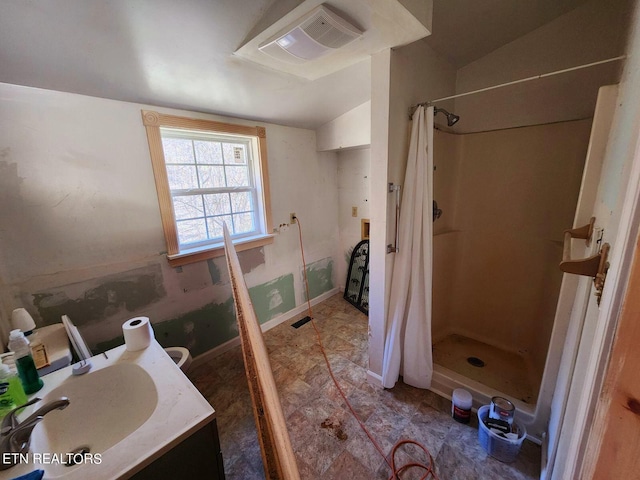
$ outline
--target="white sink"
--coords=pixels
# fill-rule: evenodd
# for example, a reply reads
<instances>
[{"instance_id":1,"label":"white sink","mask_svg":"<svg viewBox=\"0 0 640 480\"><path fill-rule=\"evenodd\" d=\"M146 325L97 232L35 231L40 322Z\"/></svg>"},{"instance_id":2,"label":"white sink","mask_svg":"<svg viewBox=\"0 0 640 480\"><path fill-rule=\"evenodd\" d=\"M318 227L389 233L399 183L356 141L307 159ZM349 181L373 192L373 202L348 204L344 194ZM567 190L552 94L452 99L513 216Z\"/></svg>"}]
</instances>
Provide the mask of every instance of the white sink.
<instances>
[{"instance_id":1,"label":"white sink","mask_svg":"<svg viewBox=\"0 0 640 480\"><path fill-rule=\"evenodd\" d=\"M157 406L158 397L155 385L149 374L141 367L133 363L118 363L82 376L71 377L46 395L35 407L39 407L50 401L66 396L70 402L69 406L63 410L55 410L47 414L42 422L35 428L31 437L31 452L36 453L71 452L87 447L89 452L103 453L135 431L147 421ZM53 464L47 470L52 476L65 475L72 467Z\"/></svg>"},{"instance_id":2,"label":"white sink","mask_svg":"<svg viewBox=\"0 0 640 480\"><path fill-rule=\"evenodd\" d=\"M148 465L215 418L214 410L185 376L157 342L153 341L147 349L129 353L123 345L90 359L93 366L89 372L80 376L72 376L70 366L43 377L44 388L35 394L43 400L27 408L17 418L22 421L47 402L67 396L70 403L64 410L52 410L33 430L28 461L0 472L0 480L8 480L40 468L45 471L44 479L85 480L128 478ZM54 454L66 461L69 454L83 447L88 447L91 455L99 457L99 462L90 461L70 466L55 460Z\"/></svg>"}]
</instances>

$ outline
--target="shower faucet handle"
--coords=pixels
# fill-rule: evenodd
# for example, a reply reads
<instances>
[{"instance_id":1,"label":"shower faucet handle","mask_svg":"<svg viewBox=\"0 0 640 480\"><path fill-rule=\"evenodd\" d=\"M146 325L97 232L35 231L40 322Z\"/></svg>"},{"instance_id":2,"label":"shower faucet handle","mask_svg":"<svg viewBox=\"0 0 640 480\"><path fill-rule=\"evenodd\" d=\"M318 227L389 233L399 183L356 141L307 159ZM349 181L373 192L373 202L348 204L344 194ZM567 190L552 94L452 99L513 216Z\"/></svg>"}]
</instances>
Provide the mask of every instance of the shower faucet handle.
<instances>
[{"instance_id":1,"label":"shower faucet handle","mask_svg":"<svg viewBox=\"0 0 640 480\"><path fill-rule=\"evenodd\" d=\"M433 200L433 222L440 218L443 212L442 209L438 208L438 204L437 201Z\"/></svg>"}]
</instances>

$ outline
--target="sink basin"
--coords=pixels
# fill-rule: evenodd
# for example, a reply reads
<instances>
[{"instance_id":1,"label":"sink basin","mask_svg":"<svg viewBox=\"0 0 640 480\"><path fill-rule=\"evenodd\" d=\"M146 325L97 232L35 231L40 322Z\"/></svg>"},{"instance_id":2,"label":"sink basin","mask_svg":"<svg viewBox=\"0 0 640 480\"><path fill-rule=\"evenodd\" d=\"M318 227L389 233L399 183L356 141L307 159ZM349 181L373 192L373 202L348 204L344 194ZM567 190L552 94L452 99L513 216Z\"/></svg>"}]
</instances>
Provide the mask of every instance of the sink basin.
<instances>
[{"instance_id":1,"label":"sink basin","mask_svg":"<svg viewBox=\"0 0 640 480\"><path fill-rule=\"evenodd\" d=\"M129 353L123 345L91 358L92 370L81 376L71 375L71 365L43 377L44 387L37 395L43 400L27 408L18 417L21 422L45 403L67 396L70 403L64 410L51 410L32 431L29 458L0 473L0 480L9 480L37 469L45 470L44 479L87 480L108 480L129 478L166 453L215 418L215 412L157 342L153 341L149 348ZM89 456L97 457L99 461L86 460L72 466L64 465L70 455L88 449Z\"/></svg>"},{"instance_id":2,"label":"sink basin","mask_svg":"<svg viewBox=\"0 0 640 480\"><path fill-rule=\"evenodd\" d=\"M38 406L61 397L68 397L71 403L65 410L51 411L33 431L31 443L31 451L37 453L72 452L81 447L89 447L90 452L103 453L138 429L150 417L157 405L158 396L154 382L144 369L134 363L123 363L110 366L83 376L71 377L44 397ZM69 467L60 466L66 472Z\"/></svg>"}]
</instances>

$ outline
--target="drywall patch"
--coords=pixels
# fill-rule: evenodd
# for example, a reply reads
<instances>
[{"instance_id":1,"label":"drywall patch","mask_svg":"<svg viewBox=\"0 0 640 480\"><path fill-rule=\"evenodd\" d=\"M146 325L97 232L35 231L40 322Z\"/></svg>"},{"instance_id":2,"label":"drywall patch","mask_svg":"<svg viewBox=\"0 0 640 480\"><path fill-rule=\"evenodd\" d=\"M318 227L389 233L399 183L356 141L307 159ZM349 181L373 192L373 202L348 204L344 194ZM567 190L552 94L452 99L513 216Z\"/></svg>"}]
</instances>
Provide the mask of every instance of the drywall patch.
<instances>
[{"instance_id":1,"label":"drywall patch","mask_svg":"<svg viewBox=\"0 0 640 480\"><path fill-rule=\"evenodd\" d=\"M210 303L199 309L170 320L156 323L153 326L156 338L163 347L174 346L186 346L195 357L239 335L233 304L233 300L230 296L224 303Z\"/></svg>"},{"instance_id":2,"label":"drywall patch","mask_svg":"<svg viewBox=\"0 0 640 480\"><path fill-rule=\"evenodd\" d=\"M331 257L326 258L307 265L306 270L309 288L309 295L312 299L334 288L333 281L333 261ZM306 298L306 291L305 293L305 300Z\"/></svg>"},{"instance_id":3,"label":"drywall patch","mask_svg":"<svg viewBox=\"0 0 640 480\"><path fill-rule=\"evenodd\" d=\"M258 247L260 248L255 248L238 252L238 259L243 273L246 274L258 267L265 264L265 256L263 247Z\"/></svg>"},{"instance_id":4,"label":"drywall patch","mask_svg":"<svg viewBox=\"0 0 640 480\"><path fill-rule=\"evenodd\" d=\"M11 148L7 147L0 150L0 198L7 200L10 198L14 198L19 197L20 187L24 180L18 176L18 172L17 163L10 163L6 160L10 158Z\"/></svg>"},{"instance_id":5,"label":"drywall patch","mask_svg":"<svg viewBox=\"0 0 640 480\"><path fill-rule=\"evenodd\" d=\"M215 259L208 259L207 262L208 269L212 284L215 285L222 283L221 280L221 275L219 267L215 264Z\"/></svg>"},{"instance_id":6,"label":"drywall patch","mask_svg":"<svg viewBox=\"0 0 640 480\"><path fill-rule=\"evenodd\" d=\"M183 266L176 274L178 281L181 290L185 293L201 290L209 286L210 286L210 269L206 268L201 261Z\"/></svg>"},{"instance_id":7,"label":"drywall patch","mask_svg":"<svg viewBox=\"0 0 640 480\"><path fill-rule=\"evenodd\" d=\"M210 303L199 309L169 320L153 323L153 327L155 338L163 347L176 346L183 346L188 348L193 356L197 356L238 336L238 329L233 306L233 300L230 296L224 303ZM94 354L108 350L124 343L124 337L120 336L113 339L98 343L93 350Z\"/></svg>"},{"instance_id":8,"label":"drywall patch","mask_svg":"<svg viewBox=\"0 0 640 480\"><path fill-rule=\"evenodd\" d=\"M263 323L280 314L285 313L295 308L295 294L293 278L293 274L287 274L263 284L248 289L259 323Z\"/></svg>"},{"instance_id":9,"label":"drywall patch","mask_svg":"<svg viewBox=\"0 0 640 480\"><path fill-rule=\"evenodd\" d=\"M45 324L59 323L62 315L67 314L76 325L80 326L112 316L124 309L129 312L133 312L154 302L165 296L161 268L158 264L100 278L88 283L96 285L87 289L82 294L71 296L71 291L77 291L78 284L64 286L36 293L32 295L34 305Z\"/></svg>"}]
</instances>

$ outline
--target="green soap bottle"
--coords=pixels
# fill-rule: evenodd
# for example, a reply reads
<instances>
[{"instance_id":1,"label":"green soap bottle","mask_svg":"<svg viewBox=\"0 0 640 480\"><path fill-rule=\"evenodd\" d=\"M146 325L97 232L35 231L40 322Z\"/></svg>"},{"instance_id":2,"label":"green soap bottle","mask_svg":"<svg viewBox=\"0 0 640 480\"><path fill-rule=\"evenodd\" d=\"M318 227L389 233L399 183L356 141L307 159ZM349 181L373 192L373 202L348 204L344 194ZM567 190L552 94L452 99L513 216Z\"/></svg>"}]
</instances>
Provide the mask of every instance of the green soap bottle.
<instances>
[{"instance_id":1,"label":"green soap bottle","mask_svg":"<svg viewBox=\"0 0 640 480\"><path fill-rule=\"evenodd\" d=\"M30 349L28 340L20 330L12 330L10 334L8 346L15 354L15 360L19 376L25 393L29 395L38 391L44 386L43 382L39 377Z\"/></svg>"},{"instance_id":2,"label":"green soap bottle","mask_svg":"<svg viewBox=\"0 0 640 480\"><path fill-rule=\"evenodd\" d=\"M18 375L16 371L11 369L10 365L0 364L0 384L8 384L8 393L16 407L27 403L28 399L25 393Z\"/></svg>"},{"instance_id":3,"label":"green soap bottle","mask_svg":"<svg viewBox=\"0 0 640 480\"><path fill-rule=\"evenodd\" d=\"M4 417L8 412L15 408L15 404L10 394L9 389L9 382L0 381L0 418Z\"/></svg>"}]
</instances>

